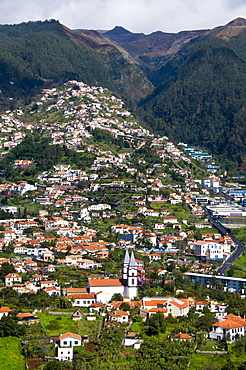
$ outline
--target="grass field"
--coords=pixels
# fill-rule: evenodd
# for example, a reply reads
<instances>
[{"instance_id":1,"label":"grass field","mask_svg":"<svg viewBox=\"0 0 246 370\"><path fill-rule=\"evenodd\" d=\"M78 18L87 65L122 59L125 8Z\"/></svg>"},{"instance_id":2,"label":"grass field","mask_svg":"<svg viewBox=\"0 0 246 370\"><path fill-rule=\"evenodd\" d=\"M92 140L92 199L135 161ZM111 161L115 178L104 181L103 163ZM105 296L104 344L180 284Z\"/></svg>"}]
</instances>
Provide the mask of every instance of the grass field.
<instances>
[{"instance_id":1,"label":"grass field","mask_svg":"<svg viewBox=\"0 0 246 370\"><path fill-rule=\"evenodd\" d=\"M191 357L190 362L190 364L188 368L190 370L202 370L206 369L213 370L219 370L225 365L226 361L226 356L212 355L207 355L198 353L194 353Z\"/></svg>"},{"instance_id":2,"label":"grass field","mask_svg":"<svg viewBox=\"0 0 246 370\"><path fill-rule=\"evenodd\" d=\"M25 370L25 359L21 354L21 346L20 339L15 337L8 337L4 338L0 338L0 369L5 370Z\"/></svg>"},{"instance_id":3,"label":"grass field","mask_svg":"<svg viewBox=\"0 0 246 370\"><path fill-rule=\"evenodd\" d=\"M71 319L71 315L66 314L62 315L55 315L44 313L38 313L38 315L47 332L49 336L58 336L63 333L70 332L81 335L95 335L99 333L101 328L101 318L99 317L94 321L87 321L85 317L78 321L74 321Z\"/></svg>"}]
</instances>

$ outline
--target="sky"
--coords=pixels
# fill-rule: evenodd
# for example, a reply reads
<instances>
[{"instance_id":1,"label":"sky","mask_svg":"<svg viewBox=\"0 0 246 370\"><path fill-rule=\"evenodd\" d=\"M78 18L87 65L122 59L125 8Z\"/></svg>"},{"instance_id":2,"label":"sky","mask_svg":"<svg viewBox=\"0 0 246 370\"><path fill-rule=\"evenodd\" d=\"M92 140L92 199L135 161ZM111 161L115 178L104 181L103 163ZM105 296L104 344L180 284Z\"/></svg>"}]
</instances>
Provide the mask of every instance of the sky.
<instances>
[{"instance_id":1,"label":"sky","mask_svg":"<svg viewBox=\"0 0 246 370\"><path fill-rule=\"evenodd\" d=\"M224 25L238 17L246 18L246 0L0 0L0 24L15 24L23 22L39 20L54 19L58 20L64 25L72 29L83 29L106 30L112 29L116 26L121 26L132 32L141 32L148 34L155 31L172 32L178 32L184 30L211 29L217 26Z\"/></svg>"}]
</instances>

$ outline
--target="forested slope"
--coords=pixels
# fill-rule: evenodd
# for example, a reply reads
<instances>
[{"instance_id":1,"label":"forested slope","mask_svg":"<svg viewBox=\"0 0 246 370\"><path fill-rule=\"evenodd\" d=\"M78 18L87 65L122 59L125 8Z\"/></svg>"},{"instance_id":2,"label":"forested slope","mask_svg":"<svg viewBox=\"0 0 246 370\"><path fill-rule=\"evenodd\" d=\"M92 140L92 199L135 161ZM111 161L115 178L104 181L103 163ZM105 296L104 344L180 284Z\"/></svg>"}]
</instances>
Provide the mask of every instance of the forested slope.
<instances>
[{"instance_id":1,"label":"forested slope","mask_svg":"<svg viewBox=\"0 0 246 370\"><path fill-rule=\"evenodd\" d=\"M56 20L41 22L30 22L17 25L0 25L0 77L1 101L2 105L7 104L9 98L17 98L23 96L27 98L39 90L41 86L45 86L53 84L60 84L69 79L76 79L92 85L104 86L131 98L139 98L147 95L151 88L150 83L136 63L129 62L124 54L109 41L107 47L101 51L96 43L92 44L90 39L85 35L80 40L80 35L68 30Z\"/></svg>"},{"instance_id":2,"label":"forested slope","mask_svg":"<svg viewBox=\"0 0 246 370\"><path fill-rule=\"evenodd\" d=\"M141 111L142 117L154 130L167 135L172 139L184 141L191 144L206 146L214 153L229 157L241 164L245 153L246 121L246 91L245 87L246 81L246 64L244 58L238 52L234 42L233 48L227 41L216 38L207 38L192 49L170 78L156 89L151 96L141 103Z\"/></svg>"}]
</instances>

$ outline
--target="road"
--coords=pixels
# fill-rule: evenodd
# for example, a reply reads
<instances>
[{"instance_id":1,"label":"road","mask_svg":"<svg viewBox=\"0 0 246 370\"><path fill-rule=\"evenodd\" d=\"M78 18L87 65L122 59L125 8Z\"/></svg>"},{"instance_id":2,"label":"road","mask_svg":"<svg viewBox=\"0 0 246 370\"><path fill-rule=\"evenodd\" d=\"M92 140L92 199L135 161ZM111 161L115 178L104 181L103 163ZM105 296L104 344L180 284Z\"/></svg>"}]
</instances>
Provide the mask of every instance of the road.
<instances>
[{"instance_id":1,"label":"road","mask_svg":"<svg viewBox=\"0 0 246 370\"><path fill-rule=\"evenodd\" d=\"M227 269L241 256L245 249L245 247L229 230L216 220L216 218L212 215L212 211L211 211L205 207L206 212L207 211L209 220L212 225L219 230L222 235L228 235L236 244L236 248L229 258L218 268L217 273L221 275L225 275Z\"/></svg>"}]
</instances>

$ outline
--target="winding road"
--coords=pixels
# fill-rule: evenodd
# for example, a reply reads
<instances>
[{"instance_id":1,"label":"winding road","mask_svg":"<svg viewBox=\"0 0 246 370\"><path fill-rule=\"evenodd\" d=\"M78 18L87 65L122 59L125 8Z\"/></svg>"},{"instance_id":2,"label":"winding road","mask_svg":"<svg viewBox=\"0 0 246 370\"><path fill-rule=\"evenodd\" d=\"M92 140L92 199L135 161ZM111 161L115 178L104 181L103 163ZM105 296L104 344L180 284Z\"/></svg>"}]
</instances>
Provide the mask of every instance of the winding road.
<instances>
[{"instance_id":1,"label":"winding road","mask_svg":"<svg viewBox=\"0 0 246 370\"><path fill-rule=\"evenodd\" d=\"M209 221L213 226L219 230L222 235L228 235L236 244L236 248L229 258L218 268L217 273L220 275L225 275L226 272L229 267L241 256L245 249L245 247L229 230L216 220L216 219L213 215L211 210L210 210L205 207L205 211L208 213L208 217Z\"/></svg>"}]
</instances>

